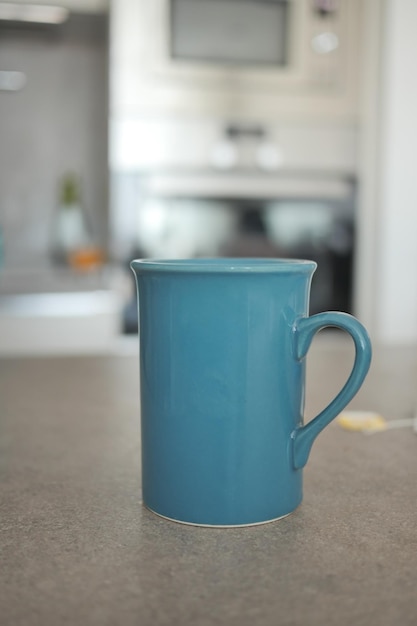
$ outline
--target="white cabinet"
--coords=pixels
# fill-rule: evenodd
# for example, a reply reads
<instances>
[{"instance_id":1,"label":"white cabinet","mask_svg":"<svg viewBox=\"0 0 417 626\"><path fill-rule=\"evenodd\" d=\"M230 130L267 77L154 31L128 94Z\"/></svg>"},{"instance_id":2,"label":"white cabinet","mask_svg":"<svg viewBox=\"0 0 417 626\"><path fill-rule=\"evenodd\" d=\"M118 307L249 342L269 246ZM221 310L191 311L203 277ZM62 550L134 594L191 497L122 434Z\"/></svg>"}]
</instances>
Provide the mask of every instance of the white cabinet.
<instances>
[{"instance_id":1,"label":"white cabinet","mask_svg":"<svg viewBox=\"0 0 417 626\"><path fill-rule=\"evenodd\" d=\"M114 352L117 346L120 333L121 305L117 294L109 290L89 292L24 294L4 296L0 297L0 356L25 356L58 354L62 355L79 354L103 354Z\"/></svg>"},{"instance_id":2,"label":"white cabinet","mask_svg":"<svg viewBox=\"0 0 417 626\"><path fill-rule=\"evenodd\" d=\"M109 353L116 349L120 335L121 313L125 298L123 274L110 267L96 273L78 274L69 270L55 268L54 270L10 271L3 269L0 287L0 357L18 355L77 354L88 354Z\"/></svg>"}]
</instances>

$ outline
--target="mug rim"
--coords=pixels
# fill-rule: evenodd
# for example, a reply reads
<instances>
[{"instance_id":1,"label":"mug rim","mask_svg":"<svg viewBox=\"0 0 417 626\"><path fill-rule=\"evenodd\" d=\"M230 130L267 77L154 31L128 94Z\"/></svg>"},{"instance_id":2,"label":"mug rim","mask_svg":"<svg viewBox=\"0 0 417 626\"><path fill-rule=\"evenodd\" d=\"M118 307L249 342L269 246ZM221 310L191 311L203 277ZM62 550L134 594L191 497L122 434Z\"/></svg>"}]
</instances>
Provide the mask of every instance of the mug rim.
<instances>
[{"instance_id":1,"label":"mug rim","mask_svg":"<svg viewBox=\"0 0 417 626\"><path fill-rule=\"evenodd\" d=\"M149 271L168 272L231 273L272 273L276 272L283 273L309 273L314 272L317 267L317 262L306 259L278 258L263 258L257 257L251 258L235 257L237 258L225 257L200 257L198 258L158 259L148 258L135 259L131 261L130 266L133 271L145 272Z\"/></svg>"}]
</instances>

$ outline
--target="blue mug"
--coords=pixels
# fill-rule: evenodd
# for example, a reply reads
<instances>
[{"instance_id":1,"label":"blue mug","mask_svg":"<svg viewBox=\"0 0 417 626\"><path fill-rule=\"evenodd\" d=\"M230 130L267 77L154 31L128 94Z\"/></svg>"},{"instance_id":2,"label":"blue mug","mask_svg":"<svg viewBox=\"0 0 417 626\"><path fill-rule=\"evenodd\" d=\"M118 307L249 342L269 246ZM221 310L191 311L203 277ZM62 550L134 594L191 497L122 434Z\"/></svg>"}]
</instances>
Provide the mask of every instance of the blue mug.
<instances>
[{"instance_id":1,"label":"blue mug","mask_svg":"<svg viewBox=\"0 0 417 626\"><path fill-rule=\"evenodd\" d=\"M302 472L315 437L338 415L360 388L369 368L371 357L371 344L365 328L352 316L337 311L308 316L310 283L317 264L306 260L217 258L176 260L133 260L131 265L136 277L139 307L140 366L143 501L146 507L163 517L189 524L226 527L258 524L280 519L295 510L302 500ZM351 335L355 344L356 356L351 375L339 394L315 419L303 426L305 378L305 357L315 333L326 326L341 328Z\"/></svg>"}]
</instances>

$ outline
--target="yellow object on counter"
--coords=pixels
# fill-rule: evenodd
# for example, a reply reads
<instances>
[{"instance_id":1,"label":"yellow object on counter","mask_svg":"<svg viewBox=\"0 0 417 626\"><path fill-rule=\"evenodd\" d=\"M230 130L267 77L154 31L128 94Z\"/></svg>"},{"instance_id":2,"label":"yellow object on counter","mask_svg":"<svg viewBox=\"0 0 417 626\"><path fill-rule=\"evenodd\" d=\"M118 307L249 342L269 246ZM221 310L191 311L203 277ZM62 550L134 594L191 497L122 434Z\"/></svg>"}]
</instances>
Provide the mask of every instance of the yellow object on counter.
<instances>
[{"instance_id":1,"label":"yellow object on counter","mask_svg":"<svg viewBox=\"0 0 417 626\"><path fill-rule=\"evenodd\" d=\"M344 411L337 419L338 424L345 430L361 432L373 432L386 430L387 426L386 420L378 413L369 411Z\"/></svg>"}]
</instances>

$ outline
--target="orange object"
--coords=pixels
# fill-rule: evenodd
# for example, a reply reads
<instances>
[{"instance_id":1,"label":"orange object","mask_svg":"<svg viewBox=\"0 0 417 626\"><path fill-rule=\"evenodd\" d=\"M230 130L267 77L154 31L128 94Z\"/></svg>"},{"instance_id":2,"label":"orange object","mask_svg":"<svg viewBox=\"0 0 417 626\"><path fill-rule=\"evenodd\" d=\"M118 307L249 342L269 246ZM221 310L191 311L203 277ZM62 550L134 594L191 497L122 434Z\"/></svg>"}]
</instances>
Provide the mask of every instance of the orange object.
<instances>
[{"instance_id":1,"label":"orange object","mask_svg":"<svg viewBox=\"0 0 417 626\"><path fill-rule=\"evenodd\" d=\"M105 259L103 252L99 247L88 247L71 252L68 256L69 265L74 269L81 271L88 271L94 269L104 264Z\"/></svg>"}]
</instances>

